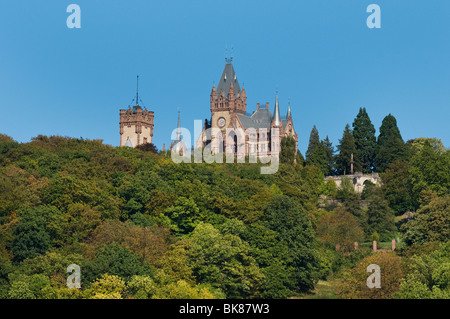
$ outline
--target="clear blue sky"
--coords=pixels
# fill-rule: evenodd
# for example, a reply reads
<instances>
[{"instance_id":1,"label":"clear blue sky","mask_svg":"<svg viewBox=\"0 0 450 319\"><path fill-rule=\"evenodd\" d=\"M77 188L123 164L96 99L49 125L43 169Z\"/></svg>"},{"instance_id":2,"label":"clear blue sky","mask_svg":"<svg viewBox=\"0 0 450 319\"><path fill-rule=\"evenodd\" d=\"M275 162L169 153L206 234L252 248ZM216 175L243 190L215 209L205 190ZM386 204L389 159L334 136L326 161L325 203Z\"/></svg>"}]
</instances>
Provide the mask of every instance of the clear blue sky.
<instances>
[{"instance_id":1,"label":"clear blue sky","mask_svg":"<svg viewBox=\"0 0 450 319\"><path fill-rule=\"evenodd\" d=\"M193 120L210 117L209 96L213 82L218 82L224 66L225 48L233 46L233 62L240 85L245 84L248 111L256 110L256 102L269 102L272 110L277 88L283 116L290 96L295 129L299 135L299 149L305 154L311 129L316 124L321 138L327 136L337 145L346 123L351 124L360 107L366 108L378 133L383 117L390 113L396 117L404 140L420 137L436 137L442 139L446 147L450 146L449 126L450 110L450 0L414 0L310 0L306 1L260 0L202 0L118 1L82 0L10 1L0 0L0 132L9 135L19 142L26 142L40 134L103 139L106 144L119 145L119 109L128 107L136 92L136 75L140 74L140 95L145 105L155 112L154 142L159 149L170 143L170 135L177 123L177 108L181 110L183 126L193 131ZM81 29L70 29L66 27L67 5L75 3L81 7ZM366 8L371 2L381 6L381 29L368 29Z\"/></svg>"}]
</instances>

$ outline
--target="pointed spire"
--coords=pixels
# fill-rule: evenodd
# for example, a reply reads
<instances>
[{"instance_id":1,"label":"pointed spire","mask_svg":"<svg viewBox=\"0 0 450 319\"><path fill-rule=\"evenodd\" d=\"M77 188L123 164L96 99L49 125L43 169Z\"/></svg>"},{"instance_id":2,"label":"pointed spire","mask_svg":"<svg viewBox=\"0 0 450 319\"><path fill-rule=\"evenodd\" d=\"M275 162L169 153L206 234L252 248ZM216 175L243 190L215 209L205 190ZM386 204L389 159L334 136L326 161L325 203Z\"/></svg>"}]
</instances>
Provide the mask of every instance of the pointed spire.
<instances>
[{"instance_id":1,"label":"pointed spire","mask_svg":"<svg viewBox=\"0 0 450 319\"><path fill-rule=\"evenodd\" d=\"M211 103L216 99L217 95L215 85L213 82L213 87L211 93Z\"/></svg>"},{"instance_id":2,"label":"pointed spire","mask_svg":"<svg viewBox=\"0 0 450 319\"><path fill-rule=\"evenodd\" d=\"M278 90L276 93L276 97L275 108L273 118L274 124L275 126L279 126L281 125L281 121L279 109L278 94Z\"/></svg>"},{"instance_id":3,"label":"pointed spire","mask_svg":"<svg viewBox=\"0 0 450 319\"><path fill-rule=\"evenodd\" d=\"M288 119L292 116L291 115L290 100L289 98L288 104L288 108L287 112L286 119Z\"/></svg>"},{"instance_id":4,"label":"pointed spire","mask_svg":"<svg viewBox=\"0 0 450 319\"><path fill-rule=\"evenodd\" d=\"M232 82L231 81L230 86L228 92L228 98L229 100L233 98L234 96L234 87Z\"/></svg>"}]
</instances>

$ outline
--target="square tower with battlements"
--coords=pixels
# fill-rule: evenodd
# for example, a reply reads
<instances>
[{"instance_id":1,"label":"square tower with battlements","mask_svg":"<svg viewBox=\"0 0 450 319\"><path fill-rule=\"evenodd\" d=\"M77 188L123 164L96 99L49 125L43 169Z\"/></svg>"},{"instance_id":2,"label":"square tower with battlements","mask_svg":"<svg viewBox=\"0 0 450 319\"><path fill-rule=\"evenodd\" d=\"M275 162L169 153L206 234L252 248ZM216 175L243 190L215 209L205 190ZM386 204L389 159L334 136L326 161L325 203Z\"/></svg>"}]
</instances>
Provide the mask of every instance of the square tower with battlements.
<instances>
[{"instance_id":1,"label":"square tower with battlements","mask_svg":"<svg viewBox=\"0 0 450 319\"><path fill-rule=\"evenodd\" d=\"M139 92L137 89L136 98L136 105L127 109L120 109L120 146L124 146L135 147L142 144L152 143L154 120L154 112L140 106L139 103Z\"/></svg>"}]
</instances>

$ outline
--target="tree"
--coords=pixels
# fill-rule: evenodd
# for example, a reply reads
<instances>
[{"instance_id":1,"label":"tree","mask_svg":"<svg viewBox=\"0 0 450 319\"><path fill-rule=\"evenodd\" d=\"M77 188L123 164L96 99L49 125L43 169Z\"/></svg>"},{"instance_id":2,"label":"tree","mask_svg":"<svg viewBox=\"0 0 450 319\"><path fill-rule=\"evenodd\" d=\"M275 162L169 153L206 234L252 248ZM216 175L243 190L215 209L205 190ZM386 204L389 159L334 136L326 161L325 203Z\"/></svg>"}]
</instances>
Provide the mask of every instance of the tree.
<instances>
[{"instance_id":1,"label":"tree","mask_svg":"<svg viewBox=\"0 0 450 319\"><path fill-rule=\"evenodd\" d=\"M137 146L136 145L136 149L138 149L145 152L151 152L155 154L158 154L158 151L156 146L152 143L143 143L145 144L141 144Z\"/></svg>"},{"instance_id":2,"label":"tree","mask_svg":"<svg viewBox=\"0 0 450 319\"><path fill-rule=\"evenodd\" d=\"M392 297L394 293L398 291L403 273L401 265L401 258L390 252L384 253L377 253L362 259L355 268L344 274L344 277L339 286L338 290L338 294L341 298L352 299L388 299ZM367 285L367 279L370 275L367 271L367 267L372 264L375 264L379 266L381 270L381 288L374 288L370 289Z\"/></svg>"},{"instance_id":3,"label":"tree","mask_svg":"<svg viewBox=\"0 0 450 319\"><path fill-rule=\"evenodd\" d=\"M421 151L426 142L428 142L436 152L441 153L445 152L446 149L441 139L435 138L429 138L422 137L418 138L412 139L406 142L407 145L411 150L414 155L417 152Z\"/></svg>"},{"instance_id":4,"label":"tree","mask_svg":"<svg viewBox=\"0 0 450 319\"><path fill-rule=\"evenodd\" d=\"M388 201L390 206L394 211L396 215L400 215L414 208L414 205L411 194L412 194L411 186L409 183L409 166L408 162L402 161L396 161L396 162L389 164L386 170L382 173L380 175L382 183L381 187L384 193L385 197Z\"/></svg>"},{"instance_id":5,"label":"tree","mask_svg":"<svg viewBox=\"0 0 450 319\"><path fill-rule=\"evenodd\" d=\"M183 280L179 280L179 281L171 283L158 289L152 299L206 299L225 298L225 296L219 292L216 291L212 292L208 287L194 286L190 284ZM218 295L216 298L216 294Z\"/></svg>"},{"instance_id":6,"label":"tree","mask_svg":"<svg viewBox=\"0 0 450 319\"><path fill-rule=\"evenodd\" d=\"M32 209L28 208L19 211L18 214L21 220L13 229L13 235L14 237L11 249L14 255L14 261L21 261L27 258L32 258L38 255L43 254L47 251L51 244L51 237L55 237L62 234L58 230L59 223L57 221L61 216L60 210L52 206L39 206Z\"/></svg>"},{"instance_id":7,"label":"tree","mask_svg":"<svg viewBox=\"0 0 450 319\"><path fill-rule=\"evenodd\" d=\"M318 131L315 125L314 125L311 131L309 141L308 148L305 155L306 155L306 160L308 161L311 157L314 151L320 144L320 140Z\"/></svg>"},{"instance_id":8,"label":"tree","mask_svg":"<svg viewBox=\"0 0 450 319\"><path fill-rule=\"evenodd\" d=\"M372 186L366 198L368 202L367 211L367 226L366 233L369 234L376 232L380 235L380 240L384 241L392 239L391 237L396 230L394 218L394 212L389 206L388 202L384 197L380 187L376 186Z\"/></svg>"},{"instance_id":9,"label":"tree","mask_svg":"<svg viewBox=\"0 0 450 319\"><path fill-rule=\"evenodd\" d=\"M103 274L91 284L91 286L85 293L89 298L96 299L122 299L126 289L126 285L123 279L116 275L110 275L106 273Z\"/></svg>"},{"instance_id":10,"label":"tree","mask_svg":"<svg viewBox=\"0 0 450 319\"><path fill-rule=\"evenodd\" d=\"M296 143L295 139L291 136L283 136L281 140L281 148L279 156L280 162L286 163L293 164L295 159Z\"/></svg>"},{"instance_id":11,"label":"tree","mask_svg":"<svg viewBox=\"0 0 450 319\"><path fill-rule=\"evenodd\" d=\"M215 228L211 224L207 224L202 222L195 228L190 237L189 255L191 266L197 279L201 283L210 283L213 287L221 289L225 293L228 298L243 298L257 296L259 292L259 287L263 277L253 257L249 256L249 247L248 243L244 242L237 236L230 234L223 235Z\"/></svg>"},{"instance_id":12,"label":"tree","mask_svg":"<svg viewBox=\"0 0 450 319\"><path fill-rule=\"evenodd\" d=\"M139 276L135 275L130 280L127 285L127 294L137 299L150 299L155 293L157 289L156 285L152 278L148 276Z\"/></svg>"},{"instance_id":13,"label":"tree","mask_svg":"<svg viewBox=\"0 0 450 319\"><path fill-rule=\"evenodd\" d=\"M356 164L356 167L361 168L363 173L372 173L374 166L374 161L376 154L376 149L377 147L375 133L375 129L367 113L365 108L360 108L359 112L354 120L353 125L353 132L352 132L355 142L356 152L354 156L354 160Z\"/></svg>"},{"instance_id":14,"label":"tree","mask_svg":"<svg viewBox=\"0 0 450 319\"><path fill-rule=\"evenodd\" d=\"M115 275L121 277L124 281L129 281L133 275L150 275L151 271L149 267L141 263L138 256L134 254L128 249L117 244L110 244L99 248L95 253L95 259L91 262L87 264L85 268L86 270L83 274L88 282L100 277L103 274Z\"/></svg>"},{"instance_id":15,"label":"tree","mask_svg":"<svg viewBox=\"0 0 450 319\"><path fill-rule=\"evenodd\" d=\"M307 165L314 165L321 169L324 175L328 175L329 171L329 167L327 149L323 141L320 141L318 131L315 124L311 132L310 137L308 148L306 154L306 161L305 161Z\"/></svg>"},{"instance_id":16,"label":"tree","mask_svg":"<svg viewBox=\"0 0 450 319\"><path fill-rule=\"evenodd\" d=\"M448 241L450 237L450 195L446 195L442 197L437 197L428 204L424 205L421 209L417 211L413 219L402 225L401 229L404 233L404 240L408 245L415 244L421 244L432 241L440 242Z\"/></svg>"},{"instance_id":17,"label":"tree","mask_svg":"<svg viewBox=\"0 0 450 319\"><path fill-rule=\"evenodd\" d=\"M326 151L327 165L327 171L325 175L334 175L335 171L335 166L334 153L335 151L331 141L329 139L327 135L324 141L323 139L323 144Z\"/></svg>"},{"instance_id":18,"label":"tree","mask_svg":"<svg viewBox=\"0 0 450 319\"><path fill-rule=\"evenodd\" d=\"M342 139L339 140L339 144L337 148L339 152L336 156L336 171L338 175L343 175L351 173L351 163L352 153L353 157L356 152L355 141L351 130L349 125L347 124L345 127L343 134ZM361 169L357 166L354 166L354 169L358 170Z\"/></svg>"},{"instance_id":19,"label":"tree","mask_svg":"<svg viewBox=\"0 0 450 319\"><path fill-rule=\"evenodd\" d=\"M286 256L283 256L284 262L288 268L292 267L293 271L290 275L294 277L297 289L300 291L308 291L313 289L315 280L315 275L314 271L318 264L318 260L314 249L315 241L314 232L310 221L306 213L297 201L287 196L275 196L271 201L264 211L263 221L263 225L277 233L277 240L289 248Z\"/></svg>"},{"instance_id":20,"label":"tree","mask_svg":"<svg viewBox=\"0 0 450 319\"><path fill-rule=\"evenodd\" d=\"M440 196L448 193L450 189L450 151L448 151L441 153L433 149L432 145L426 140L421 150L416 153L411 159L409 164L409 182L411 187L413 200L416 207L418 207L420 193L423 191L434 191Z\"/></svg>"},{"instance_id":21,"label":"tree","mask_svg":"<svg viewBox=\"0 0 450 319\"><path fill-rule=\"evenodd\" d=\"M450 299L450 241L440 244L436 250L427 253L415 254L407 258L405 263L406 275L400 284L399 291L394 294L393 298L400 299Z\"/></svg>"},{"instance_id":22,"label":"tree","mask_svg":"<svg viewBox=\"0 0 450 319\"><path fill-rule=\"evenodd\" d=\"M303 156L300 151L301 150L297 150L296 159L296 163L301 166L304 166L305 164L305 160Z\"/></svg>"},{"instance_id":23,"label":"tree","mask_svg":"<svg viewBox=\"0 0 450 319\"><path fill-rule=\"evenodd\" d=\"M321 216L318 221L317 230L318 237L322 242L333 244L334 246L339 245L343 251L348 252L354 249L354 242L361 242L364 238L364 231L355 217L350 213L340 210L341 211L327 213Z\"/></svg>"},{"instance_id":24,"label":"tree","mask_svg":"<svg viewBox=\"0 0 450 319\"><path fill-rule=\"evenodd\" d=\"M380 127L380 133L378 137L377 144L377 153L375 159L375 165L376 171L380 172L384 172L388 166L390 164L398 160L406 160L408 156L407 148L402 138L399 130L397 126L397 122L394 116L390 114L384 118Z\"/></svg>"},{"instance_id":25,"label":"tree","mask_svg":"<svg viewBox=\"0 0 450 319\"><path fill-rule=\"evenodd\" d=\"M168 226L177 232L183 233L185 234L191 232L199 222L203 219L200 213L200 210L196 203L193 199L184 197L180 197L175 201L174 205L168 208L164 212L164 214L169 217L172 223Z\"/></svg>"}]
</instances>

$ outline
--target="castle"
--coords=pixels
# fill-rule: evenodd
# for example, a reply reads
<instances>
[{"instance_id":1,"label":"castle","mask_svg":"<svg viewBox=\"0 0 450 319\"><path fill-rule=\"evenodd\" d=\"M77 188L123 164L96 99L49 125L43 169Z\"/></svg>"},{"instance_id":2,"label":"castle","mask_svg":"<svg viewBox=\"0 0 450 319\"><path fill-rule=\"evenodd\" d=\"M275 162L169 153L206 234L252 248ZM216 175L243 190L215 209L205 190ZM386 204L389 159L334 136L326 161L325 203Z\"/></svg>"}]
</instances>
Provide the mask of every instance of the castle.
<instances>
[{"instance_id":1,"label":"castle","mask_svg":"<svg viewBox=\"0 0 450 319\"><path fill-rule=\"evenodd\" d=\"M263 108L257 102L257 109L250 114L247 111L247 99L245 88L240 86L232 63L232 59L226 59L226 63L216 89L214 83L210 96L210 104L211 118L209 122L206 118L201 134L196 142L196 148L201 148L210 147L212 153L227 153L240 154L245 156L262 153L269 155L279 153L281 146L280 147L282 136L290 136L294 138L296 142L296 151L298 146L298 137L294 129L290 106L289 104L286 117L281 118L277 92L273 115L270 111L268 101ZM246 135L238 139L236 132L240 130ZM275 137L272 134L274 128L278 129L278 133ZM232 143L227 143L227 139L231 139ZM216 136L213 132L220 132Z\"/></svg>"},{"instance_id":2,"label":"castle","mask_svg":"<svg viewBox=\"0 0 450 319\"><path fill-rule=\"evenodd\" d=\"M292 136L296 142L296 151L298 147L298 137L294 129L290 106L288 105L286 116L281 118L277 92L275 100L274 113L270 112L268 101L263 108L257 102L257 108L251 114L247 113L247 99L245 88L240 86L231 59L226 59L224 70L216 88L214 83L210 96L210 102L211 120L206 119L201 133L195 144L196 148L211 148L211 152L215 154L225 152L246 156L260 154L267 155L278 154L281 149L281 139L285 136ZM120 146L135 147L139 145L152 142L154 122L154 112L141 107L139 103L139 94L137 89L135 106L120 110ZM181 146L181 135L177 134L177 141L171 145ZM240 130L245 133L239 135ZM230 137L232 142L228 143ZM220 132L216 134L211 132Z\"/></svg>"}]
</instances>

